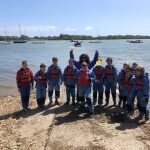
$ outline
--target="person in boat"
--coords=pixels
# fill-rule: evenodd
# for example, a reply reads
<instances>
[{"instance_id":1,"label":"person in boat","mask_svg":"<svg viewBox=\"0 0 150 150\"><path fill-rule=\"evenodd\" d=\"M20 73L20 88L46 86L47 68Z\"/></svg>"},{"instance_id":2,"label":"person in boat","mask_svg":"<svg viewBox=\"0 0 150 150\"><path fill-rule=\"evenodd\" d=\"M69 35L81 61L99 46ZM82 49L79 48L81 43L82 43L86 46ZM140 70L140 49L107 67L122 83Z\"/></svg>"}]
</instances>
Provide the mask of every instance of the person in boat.
<instances>
[{"instance_id":1,"label":"person in boat","mask_svg":"<svg viewBox=\"0 0 150 150\"><path fill-rule=\"evenodd\" d=\"M145 73L145 70L143 66L138 66L136 69L136 73L135 86L134 97L137 97L137 107L140 113L139 117L142 119L144 115L145 121L146 123L149 119L149 109L148 105L149 95L149 82L148 73Z\"/></svg>"},{"instance_id":2,"label":"person in boat","mask_svg":"<svg viewBox=\"0 0 150 150\"><path fill-rule=\"evenodd\" d=\"M52 65L49 66L47 72L48 86L49 86L48 88L49 94L48 92L49 96L49 101L50 99L49 106L50 104L50 107L53 102L52 99L53 101L53 92L55 89L55 104L58 105L59 105L59 101L58 100L60 96L60 85L62 82L62 73L61 69L58 64L58 59L57 57L53 57L52 60Z\"/></svg>"},{"instance_id":3,"label":"person in boat","mask_svg":"<svg viewBox=\"0 0 150 150\"><path fill-rule=\"evenodd\" d=\"M75 89L77 82L77 76L78 70L74 67L73 62L72 58L71 60L70 58L68 62L69 64L65 69L63 75L63 80L64 84L66 87L66 94L67 100L66 104L68 105L70 102L70 95L72 98L72 105L75 105Z\"/></svg>"},{"instance_id":4,"label":"person in boat","mask_svg":"<svg viewBox=\"0 0 150 150\"><path fill-rule=\"evenodd\" d=\"M94 114L94 109L93 104L91 98L91 89L92 83L95 79L95 76L93 72L88 70L88 66L86 62L83 62L81 65L81 69L78 73L77 77L78 81L77 82L79 95L81 102L81 103L80 107L81 111L85 110L85 106L84 97L86 98L86 101L89 107L89 112L88 116L90 116Z\"/></svg>"},{"instance_id":5,"label":"person in boat","mask_svg":"<svg viewBox=\"0 0 150 150\"><path fill-rule=\"evenodd\" d=\"M103 103L103 99L104 83L104 72L105 74L104 70L104 67L102 65L102 60L99 58L96 63L96 65L92 70L93 74L94 73L96 77L96 79L93 84L93 105L95 105L97 101L97 92L98 94L98 103L100 107Z\"/></svg>"},{"instance_id":6,"label":"person in boat","mask_svg":"<svg viewBox=\"0 0 150 150\"><path fill-rule=\"evenodd\" d=\"M46 65L42 63L40 66L40 70L35 74L34 79L36 82L36 96L38 108L43 108L45 104L46 96L47 81L47 75L45 71L46 71Z\"/></svg>"},{"instance_id":7,"label":"person in boat","mask_svg":"<svg viewBox=\"0 0 150 150\"><path fill-rule=\"evenodd\" d=\"M18 92L19 92L21 96L21 100L23 111L27 111L29 110L28 106L29 108L29 101L31 88L32 90L34 85L33 75L32 71L28 68L28 63L25 59L23 62L22 60L22 66L17 72L16 76L16 80L18 88Z\"/></svg>"},{"instance_id":8,"label":"person in boat","mask_svg":"<svg viewBox=\"0 0 150 150\"><path fill-rule=\"evenodd\" d=\"M88 55L88 54L83 53L83 54L80 55L79 60L80 61L77 61L74 59L73 48L70 52L70 59L73 59L74 65L79 71L81 68L81 66L82 62L86 62L88 64L88 68L89 70L93 68L94 67L99 56L98 50L95 51L95 53L94 57L92 61L90 61L90 59Z\"/></svg>"},{"instance_id":9,"label":"person in boat","mask_svg":"<svg viewBox=\"0 0 150 150\"><path fill-rule=\"evenodd\" d=\"M106 61L107 63L107 65L105 67L105 75L104 79L105 89L106 102L105 106L108 106L109 105L110 91L111 91L112 96L114 104L115 107L116 103L116 92L117 76L117 70L112 63L113 61L111 57L108 57Z\"/></svg>"},{"instance_id":10,"label":"person in boat","mask_svg":"<svg viewBox=\"0 0 150 150\"><path fill-rule=\"evenodd\" d=\"M121 69L121 71L119 73L118 77L119 91L119 98L118 107L121 107L123 101L123 108L126 108L126 97L125 99L123 95L124 91L124 83L126 75L126 72L130 66L128 63L124 63L123 65L123 69Z\"/></svg>"}]
</instances>

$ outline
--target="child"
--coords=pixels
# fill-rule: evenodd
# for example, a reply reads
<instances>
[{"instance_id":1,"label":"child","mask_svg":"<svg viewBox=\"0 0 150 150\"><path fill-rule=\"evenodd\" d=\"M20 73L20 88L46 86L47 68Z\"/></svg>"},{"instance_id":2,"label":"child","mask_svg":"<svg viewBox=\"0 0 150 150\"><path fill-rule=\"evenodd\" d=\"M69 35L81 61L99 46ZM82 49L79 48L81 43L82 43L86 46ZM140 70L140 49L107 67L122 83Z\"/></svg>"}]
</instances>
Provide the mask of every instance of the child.
<instances>
[{"instance_id":1,"label":"child","mask_svg":"<svg viewBox=\"0 0 150 150\"><path fill-rule=\"evenodd\" d=\"M119 73L118 77L119 91L119 100L118 107L120 107L123 101L123 108L126 108L126 100L125 102L123 98L124 86L124 82L126 74L127 69L131 66L127 63L125 63L123 64L123 68Z\"/></svg>"},{"instance_id":2,"label":"child","mask_svg":"<svg viewBox=\"0 0 150 150\"><path fill-rule=\"evenodd\" d=\"M61 69L58 65L58 59L57 57L53 57L52 60L52 65L50 66L49 67L47 71L48 83L49 87L48 91L49 89L49 101L50 99L49 105L50 105L54 102L52 101L53 97L52 97L53 95L53 90L55 90L55 104L58 105L59 105L58 98L59 100L60 94L60 85L62 82L62 73Z\"/></svg>"},{"instance_id":3,"label":"child","mask_svg":"<svg viewBox=\"0 0 150 150\"><path fill-rule=\"evenodd\" d=\"M139 65L135 62L133 62L132 65L132 72L134 76L136 73L136 69L138 66Z\"/></svg>"},{"instance_id":4,"label":"child","mask_svg":"<svg viewBox=\"0 0 150 150\"><path fill-rule=\"evenodd\" d=\"M138 67L138 63L137 62L133 62L132 65L132 75L135 76L136 76L136 68ZM135 101L135 97L133 97L133 103ZM133 110L132 115L134 112L134 107ZM137 102L137 106L138 108L138 104Z\"/></svg>"},{"instance_id":5,"label":"child","mask_svg":"<svg viewBox=\"0 0 150 150\"><path fill-rule=\"evenodd\" d=\"M98 103L100 107L103 103L103 94L104 86L103 88L104 82L104 67L100 65L102 65L102 61L103 60L99 59L98 60L95 67L93 68L92 72L95 74L96 78L96 79L93 84L93 105L95 105L97 101L97 91L98 93Z\"/></svg>"},{"instance_id":6,"label":"child","mask_svg":"<svg viewBox=\"0 0 150 150\"><path fill-rule=\"evenodd\" d=\"M21 68L17 71L16 80L18 88L19 93L20 91L22 105L23 109L23 111L27 111L29 110L28 105L29 107L29 101L31 88L33 89L34 82L33 78L33 74L31 70L28 67L28 63L25 59L23 62L22 60L22 68Z\"/></svg>"},{"instance_id":7,"label":"child","mask_svg":"<svg viewBox=\"0 0 150 150\"><path fill-rule=\"evenodd\" d=\"M110 91L111 89L112 99L113 97L114 107L116 104L116 91L117 75L117 71L116 69L112 64L113 61L111 57L108 57L106 61L107 63L107 65L105 67L105 90L106 102L105 106L108 106L109 105L109 101Z\"/></svg>"},{"instance_id":8,"label":"child","mask_svg":"<svg viewBox=\"0 0 150 150\"><path fill-rule=\"evenodd\" d=\"M136 95L138 103L137 107L138 105L138 109L140 112L140 116L143 116L144 113L145 117L145 121L146 123L149 119L148 101L149 97L149 82L148 75L149 74L145 73L145 71L144 67L140 66L136 68L136 74L135 89L136 87L134 94L135 92L135 97Z\"/></svg>"},{"instance_id":9,"label":"child","mask_svg":"<svg viewBox=\"0 0 150 150\"><path fill-rule=\"evenodd\" d=\"M124 104L127 100L127 113L128 111L127 116L127 117L131 118L130 117L134 109L134 97L133 93L134 95L135 85L135 76L132 75L132 68L130 67L126 70L126 74L124 80L124 89L123 98Z\"/></svg>"},{"instance_id":10,"label":"child","mask_svg":"<svg viewBox=\"0 0 150 150\"><path fill-rule=\"evenodd\" d=\"M84 102L84 95L86 98L87 103L89 107L89 109L90 111L88 115L91 116L94 114L94 109L91 99L91 83L95 80L95 76L94 73L88 70L88 67L86 62L83 62L81 66L81 70L78 73L78 82L77 80L79 95L81 102L81 107L80 105L81 110L85 109Z\"/></svg>"},{"instance_id":11,"label":"child","mask_svg":"<svg viewBox=\"0 0 150 150\"><path fill-rule=\"evenodd\" d=\"M73 65L73 60L71 59L70 58L68 63L70 64L65 68L63 75L63 78L64 84L66 87L66 92L67 100L66 104L69 104L70 100L70 94L72 98L72 104L75 105L75 88L77 81L77 70Z\"/></svg>"},{"instance_id":12,"label":"child","mask_svg":"<svg viewBox=\"0 0 150 150\"><path fill-rule=\"evenodd\" d=\"M47 80L47 75L45 71L46 69L46 65L42 63L40 66L40 70L36 73L34 79L36 82L36 96L37 100L38 108L42 108L45 104L46 96Z\"/></svg>"},{"instance_id":13,"label":"child","mask_svg":"<svg viewBox=\"0 0 150 150\"><path fill-rule=\"evenodd\" d=\"M79 71L81 68L81 66L82 62L86 62L88 64L88 68L89 70L93 68L94 67L99 56L98 50L95 51L95 53L94 57L92 61L90 61L89 55L84 53L79 56L79 61L75 60L74 57L73 48L70 52L70 58L73 59L74 65ZM78 85L77 87L77 102L80 102L80 100L78 92Z\"/></svg>"}]
</instances>

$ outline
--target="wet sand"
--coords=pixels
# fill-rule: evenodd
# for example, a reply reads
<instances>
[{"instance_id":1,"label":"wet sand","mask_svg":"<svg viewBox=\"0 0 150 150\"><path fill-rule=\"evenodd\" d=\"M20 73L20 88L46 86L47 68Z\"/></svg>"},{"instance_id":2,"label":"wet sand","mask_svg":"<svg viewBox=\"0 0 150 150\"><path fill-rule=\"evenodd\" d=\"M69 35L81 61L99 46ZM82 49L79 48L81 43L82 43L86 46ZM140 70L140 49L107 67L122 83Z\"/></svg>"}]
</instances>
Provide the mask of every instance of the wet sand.
<instances>
[{"instance_id":1,"label":"wet sand","mask_svg":"<svg viewBox=\"0 0 150 150\"><path fill-rule=\"evenodd\" d=\"M7 96L18 96L19 94L17 90L17 87L15 86L0 86L0 97Z\"/></svg>"}]
</instances>

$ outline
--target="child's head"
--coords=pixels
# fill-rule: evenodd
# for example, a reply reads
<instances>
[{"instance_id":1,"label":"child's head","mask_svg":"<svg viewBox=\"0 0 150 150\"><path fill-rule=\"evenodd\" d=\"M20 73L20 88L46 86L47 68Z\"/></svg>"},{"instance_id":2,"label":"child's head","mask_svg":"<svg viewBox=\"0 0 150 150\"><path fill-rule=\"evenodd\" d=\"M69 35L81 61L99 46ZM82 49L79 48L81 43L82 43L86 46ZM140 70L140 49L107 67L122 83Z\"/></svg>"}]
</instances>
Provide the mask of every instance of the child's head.
<instances>
[{"instance_id":1,"label":"child's head","mask_svg":"<svg viewBox=\"0 0 150 150\"><path fill-rule=\"evenodd\" d=\"M128 77L132 76L132 69L133 68L129 67L128 68L126 71Z\"/></svg>"},{"instance_id":2,"label":"child's head","mask_svg":"<svg viewBox=\"0 0 150 150\"><path fill-rule=\"evenodd\" d=\"M40 70L43 72L45 72L46 68L46 66L43 62L40 66Z\"/></svg>"},{"instance_id":3,"label":"child's head","mask_svg":"<svg viewBox=\"0 0 150 150\"><path fill-rule=\"evenodd\" d=\"M72 59L68 59L70 60L68 62L69 66L73 66L73 64L74 64Z\"/></svg>"},{"instance_id":4,"label":"child's head","mask_svg":"<svg viewBox=\"0 0 150 150\"><path fill-rule=\"evenodd\" d=\"M89 56L86 54L81 54L79 58L80 59L80 63L84 62L89 63Z\"/></svg>"},{"instance_id":5,"label":"child's head","mask_svg":"<svg viewBox=\"0 0 150 150\"><path fill-rule=\"evenodd\" d=\"M28 64L27 60L23 60L22 62L22 66L24 69L28 68Z\"/></svg>"},{"instance_id":6,"label":"child's head","mask_svg":"<svg viewBox=\"0 0 150 150\"><path fill-rule=\"evenodd\" d=\"M136 74L137 76L140 75L144 74L145 70L143 66L138 66L136 69Z\"/></svg>"},{"instance_id":7,"label":"child's head","mask_svg":"<svg viewBox=\"0 0 150 150\"><path fill-rule=\"evenodd\" d=\"M88 66L86 62L83 62L81 68L84 72L85 71L88 69Z\"/></svg>"},{"instance_id":8,"label":"child's head","mask_svg":"<svg viewBox=\"0 0 150 150\"><path fill-rule=\"evenodd\" d=\"M102 64L102 59L100 58L98 58L96 62L96 66L101 66Z\"/></svg>"},{"instance_id":9,"label":"child's head","mask_svg":"<svg viewBox=\"0 0 150 150\"><path fill-rule=\"evenodd\" d=\"M123 69L126 71L130 66L128 63L124 63L123 65Z\"/></svg>"},{"instance_id":10,"label":"child's head","mask_svg":"<svg viewBox=\"0 0 150 150\"><path fill-rule=\"evenodd\" d=\"M53 57L52 59L52 63L55 65L57 65L58 61L58 58L57 57Z\"/></svg>"},{"instance_id":11,"label":"child's head","mask_svg":"<svg viewBox=\"0 0 150 150\"><path fill-rule=\"evenodd\" d=\"M138 66L139 65L135 62L133 62L132 65L132 69L135 70L136 70L136 69Z\"/></svg>"},{"instance_id":12,"label":"child's head","mask_svg":"<svg viewBox=\"0 0 150 150\"><path fill-rule=\"evenodd\" d=\"M107 65L112 65L113 60L111 59L113 58L109 57L106 59Z\"/></svg>"}]
</instances>

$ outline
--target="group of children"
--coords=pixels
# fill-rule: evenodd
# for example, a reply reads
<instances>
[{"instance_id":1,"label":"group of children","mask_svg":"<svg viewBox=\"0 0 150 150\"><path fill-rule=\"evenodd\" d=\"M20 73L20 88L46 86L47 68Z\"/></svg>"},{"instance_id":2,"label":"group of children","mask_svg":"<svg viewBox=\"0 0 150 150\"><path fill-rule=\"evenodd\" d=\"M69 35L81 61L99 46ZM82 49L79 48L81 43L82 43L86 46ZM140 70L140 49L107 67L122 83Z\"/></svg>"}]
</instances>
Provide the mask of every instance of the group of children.
<instances>
[{"instance_id":1,"label":"group of children","mask_svg":"<svg viewBox=\"0 0 150 150\"><path fill-rule=\"evenodd\" d=\"M99 55L97 50L95 53L94 59L91 62L87 54L82 54L77 62L74 58L73 49L70 52L70 58L67 66L62 74L61 68L58 65L58 58L53 56L52 61L52 65L50 65L46 72L46 64L40 64L40 70L33 76L32 71L28 67L27 61L22 61L22 68L18 70L16 79L17 81L18 89L21 94L22 106L25 111L28 110L30 91L34 84L34 79L36 82L36 92L37 102L39 109L45 105L46 93L47 84L48 86L49 106L51 106L53 102L53 91L55 91L55 104L59 105L60 90L60 86L63 82L66 87L66 104L69 104L72 97L72 104L75 105L77 98L77 101L80 105L79 109L83 111L85 110L85 104L89 105L89 111L88 115L90 116L94 114L94 105L96 105L98 98L98 103L101 108L103 101L103 96L104 90L106 100L105 107L109 106L110 93L111 91L114 106L118 105L117 104L116 99L116 93L117 85L119 85L119 100L118 104L119 108L123 102L123 108L127 109L127 116L130 117L134 110L134 101L137 97L137 107L140 113L141 117L145 116L145 122L149 119L148 103L149 95L149 82L148 75L145 71L143 67L135 63L131 66L127 63L123 63L123 69L117 75L117 70L112 64L113 59L109 56L106 60L107 64L104 68L98 61ZM91 98L91 89L93 86L93 101ZM86 103L84 102L86 98Z\"/></svg>"}]
</instances>

